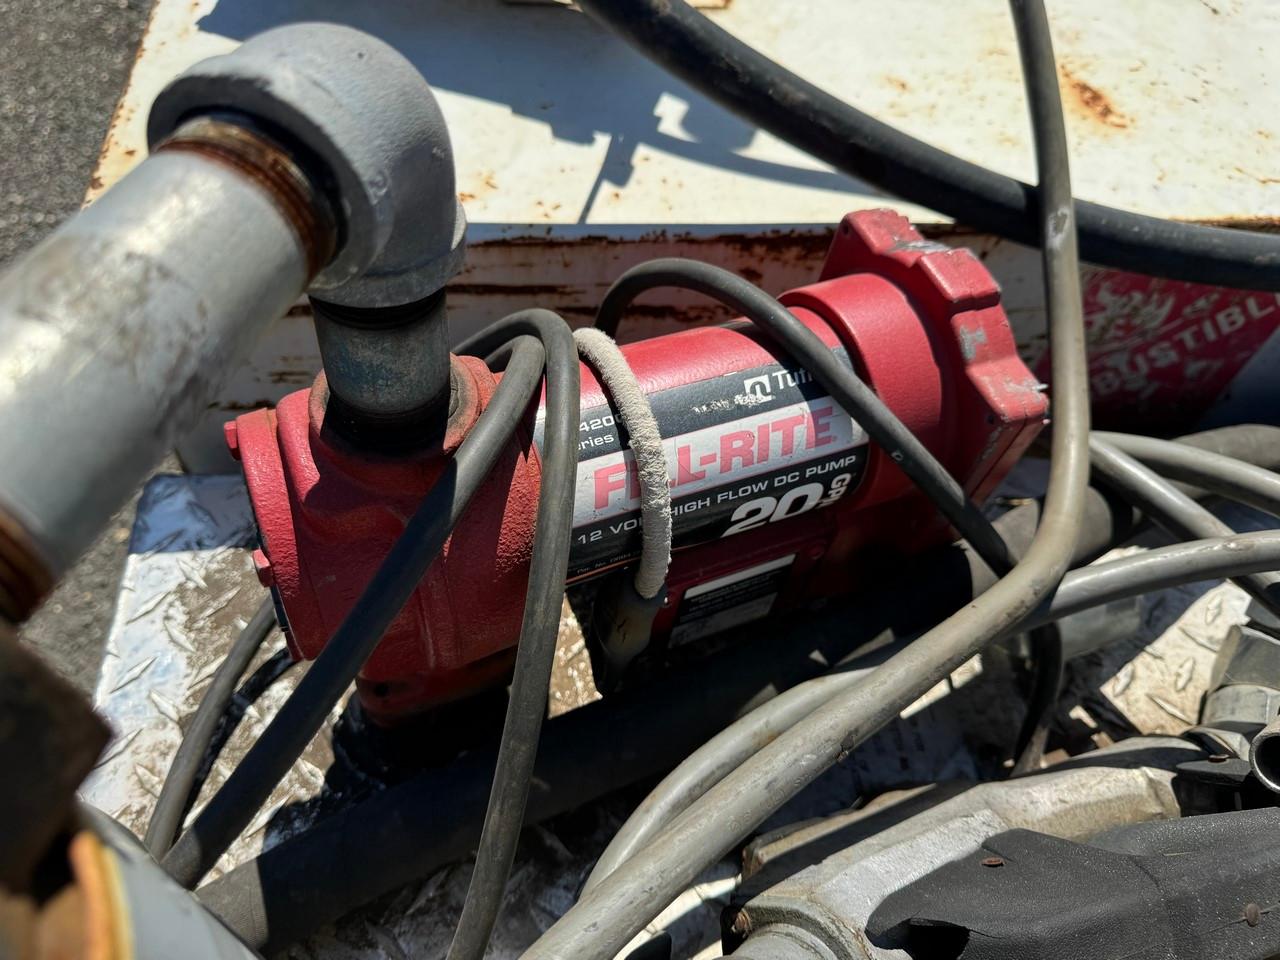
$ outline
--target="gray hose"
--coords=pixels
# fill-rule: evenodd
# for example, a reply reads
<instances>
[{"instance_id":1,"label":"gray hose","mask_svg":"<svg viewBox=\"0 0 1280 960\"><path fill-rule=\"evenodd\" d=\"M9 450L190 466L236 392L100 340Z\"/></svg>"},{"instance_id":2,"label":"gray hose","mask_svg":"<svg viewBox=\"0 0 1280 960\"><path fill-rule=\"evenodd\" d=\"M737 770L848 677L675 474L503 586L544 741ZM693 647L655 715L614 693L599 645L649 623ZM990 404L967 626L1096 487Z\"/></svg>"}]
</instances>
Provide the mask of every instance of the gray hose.
<instances>
[{"instance_id":1,"label":"gray hose","mask_svg":"<svg viewBox=\"0 0 1280 960\"><path fill-rule=\"evenodd\" d=\"M1012 0L1027 77L1041 180L1040 209L1056 412L1048 493L1040 528L1022 561L991 589L875 670L862 684L823 705L716 785L625 865L604 879L527 951L526 960L588 960L612 957L707 866L726 854L750 831L839 759L901 713L904 708L997 637L1017 628L1056 587L1067 567L1076 540L1088 482L1089 397L1074 217L1061 103L1046 14L1037 0Z\"/></svg>"},{"instance_id":2,"label":"gray hose","mask_svg":"<svg viewBox=\"0 0 1280 960\"><path fill-rule=\"evenodd\" d=\"M1280 474L1241 460L1189 446L1183 443L1123 433L1095 432L1092 437L1102 440L1168 478L1193 484L1205 491L1243 503L1280 518Z\"/></svg>"},{"instance_id":3,"label":"gray hose","mask_svg":"<svg viewBox=\"0 0 1280 960\"><path fill-rule=\"evenodd\" d=\"M647 396L640 386L631 368L611 336L595 328L579 328L572 334L579 353L595 371L602 385L612 397L620 419L628 434L629 445L634 455L641 494L641 522L642 550L634 575L635 590L645 599L655 598L665 584L671 557L672 535L672 512L669 470L658 425Z\"/></svg>"},{"instance_id":4,"label":"gray hose","mask_svg":"<svg viewBox=\"0 0 1280 960\"><path fill-rule=\"evenodd\" d=\"M648 795L619 830L597 862L582 890L585 895L659 833L679 814L732 771L748 760L764 743L772 741L823 704L853 687L872 671L864 668L805 681L740 718L688 757ZM1026 626L1045 626L1082 611L1141 594L1186 583L1272 569L1280 565L1280 530L1181 543L1070 571L1052 598L1028 619Z\"/></svg>"},{"instance_id":5,"label":"gray hose","mask_svg":"<svg viewBox=\"0 0 1280 960\"><path fill-rule=\"evenodd\" d=\"M1267 530L1182 542L1073 571L1068 574L1055 594L1027 619L1026 625L1039 625L1055 621L1087 609L1132 596L1188 583L1227 578L1280 568L1280 530Z\"/></svg>"},{"instance_id":6,"label":"gray hose","mask_svg":"<svg viewBox=\"0 0 1280 960\"><path fill-rule=\"evenodd\" d=\"M842 693L871 673L871 669L855 669L806 681L768 701L730 725L687 757L649 793L615 835L597 861L583 888L584 896L647 843L690 805L756 752L762 744L770 742L837 695Z\"/></svg>"},{"instance_id":7,"label":"gray hose","mask_svg":"<svg viewBox=\"0 0 1280 960\"><path fill-rule=\"evenodd\" d=\"M1161 526L1178 537L1205 538L1233 536L1234 531L1202 506L1134 459L1101 439L1094 438L1089 442L1094 469L1121 494ZM1236 577L1232 580L1279 618L1280 602L1272 590L1279 579L1274 573L1255 573Z\"/></svg>"}]
</instances>

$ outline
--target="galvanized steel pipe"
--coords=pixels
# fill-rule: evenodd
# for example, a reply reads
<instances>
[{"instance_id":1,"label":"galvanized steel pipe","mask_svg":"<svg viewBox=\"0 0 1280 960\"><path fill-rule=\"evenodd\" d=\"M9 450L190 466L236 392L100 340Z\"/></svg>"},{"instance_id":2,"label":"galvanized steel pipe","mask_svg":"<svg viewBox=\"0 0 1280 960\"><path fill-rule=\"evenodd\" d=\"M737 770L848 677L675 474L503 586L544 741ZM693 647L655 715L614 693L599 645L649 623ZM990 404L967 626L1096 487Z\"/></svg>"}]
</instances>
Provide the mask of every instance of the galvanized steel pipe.
<instances>
[{"instance_id":1,"label":"galvanized steel pipe","mask_svg":"<svg viewBox=\"0 0 1280 960\"><path fill-rule=\"evenodd\" d=\"M8 426L0 440L0 616L23 620L175 439L205 410L225 371L244 356L262 325L284 313L306 289L350 311L398 305L434 304L391 338L346 325L331 342L331 356L352 358L349 381L358 406L407 371L432 374L426 394L386 399L394 409L447 402L449 384L442 304L433 295L461 265L465 221L457 200L447 130L429 87L413 65L388 45L351 28L313 22L274 29L250 39L233 52L195 64L160 93L147 121L153 156L0 275L0 415Z\"/></svg>"},{"instance_id":2,"label":"galvanized steel pipe","mask_svg":"<svg viewBox=\"0 0 1280 960\"><path fill-rule=\"evenodd\" d=\"M443 286L462 267L466 220L456 192L454 160L446 122L431 89L413 65L388 45L352 29L332 24L304 23L265 32L228 54L196 65L171 85L152 116L152 125L173 123L193 110L206 110L228 102L290 135L325 172L342 220L342 247L314 280L310 290L331 406L326 425L353 443L393 451L439 443L447 417L451 383Z\"/></svg>"},{"instance_id":3,"label":"galvanized steel pipe","mask_svg":"<svg viewBox=\"0 0 1280 960\"><path fill-rule=\"evenodd\" d=\"M0 437L0 610L11 619L25 618L147 472L206 408L223 372L246 353L261 324L284 313L307 287L309 253L324 237L304 236L270 185L217 155L184 149L160 150L89 207L13 264L0 279L0 417L7 426Z\"/></svg>"}]
</instances>

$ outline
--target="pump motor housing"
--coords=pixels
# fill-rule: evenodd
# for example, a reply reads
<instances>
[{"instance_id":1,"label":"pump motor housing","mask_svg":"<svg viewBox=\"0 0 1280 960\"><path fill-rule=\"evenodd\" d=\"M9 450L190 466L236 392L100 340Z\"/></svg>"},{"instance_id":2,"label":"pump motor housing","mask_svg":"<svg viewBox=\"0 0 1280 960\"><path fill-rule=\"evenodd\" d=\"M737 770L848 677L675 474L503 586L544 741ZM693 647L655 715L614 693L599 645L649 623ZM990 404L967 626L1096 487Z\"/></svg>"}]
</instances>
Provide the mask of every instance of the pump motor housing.
<instances>
[{"instance_id":1,"label":"pump motor housing","mask_svg":"<svg viewBox=\"0 0 1280 960\"><path fill-rule=\"evenodd\" d=\"M653 623L655 648L688 646L794 604L853 589L888 562L949 538L948 525L895 464L806 372L748 320L629 343L622 350L652 408L664 442L673 506L673 555L664 602ZM977 501L988 496L1042 428L1048 408L1043 388L1018 356L997 284L972 252L924 240L901 215L877 209L849 214L838 227L818 282L786 293L780 300L874 391ZM242 464L262 541L254 563L272 590L295 657L317 657L483 409L500 377L475 358L453 357L449 429L440 444L397 457L363 449L325 429L327 387L323 373L311 388L286 396L274 410L255 410L227 424L228 443ZM532 410L444 549L361 672L358 684L364 707L373 718L389 722L501 682L509 672L520 627L540 477L541 407ZM640 501L633 456L606 390L584 364L570 584L624 569L640 552Z\"/></svg>"}]
</instances>

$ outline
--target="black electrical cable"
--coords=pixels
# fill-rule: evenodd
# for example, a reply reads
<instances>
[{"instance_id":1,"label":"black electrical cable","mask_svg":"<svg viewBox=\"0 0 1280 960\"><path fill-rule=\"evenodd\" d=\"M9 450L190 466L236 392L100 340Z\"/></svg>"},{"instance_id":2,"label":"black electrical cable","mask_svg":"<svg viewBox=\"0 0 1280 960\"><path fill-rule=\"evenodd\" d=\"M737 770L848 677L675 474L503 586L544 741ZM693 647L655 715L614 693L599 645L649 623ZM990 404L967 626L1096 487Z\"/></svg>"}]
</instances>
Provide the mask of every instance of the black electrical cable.
<instances>
[{"instance_id":1,"label":"black electrical cable","mask_svg":"<svg viewBox=\"0 0 1280 960\"><path fill-rule=\"evenodd\" d=\"M958 222L1030 245L1039 243L1034 187L949 154L858 111L747 46L681 0L579 0L583 9L607 24L641 52L713 100L757 126L841 170L892 194L952 216ZM1081 201L1077 203L1080 255L1092 263L1164 277L1207 284L1274 291L1280 290L1280 238L1256 232L1180 223Z\"/></svg>"},{"instance_id":2,"label":"black electrical cable","mask_svg":"<svg viewBox=\"0 0 1280 960\"><path fill-rule=\"evenodd\" d=\"M483 484L519 424L541 378L545 352L536 338L522 340L486 409L426 496L346 617L278 713L217 792L162 860L162 865L182 886L193 888L242 831L320 727L418 585L477 490Z\"/></svg>"},{"instance_id":3,"label":"black electrical cable","mask_svg":"<svg viewBox=\"0 0 1280 960\"><path fill-rule=\"evenodd\" d=\"M580 369L577 350L569 327L557 314L536 308L510 316L457 347L460 353L488 354L516 336L535 336L541 340L546 356L546 399L541 480L534 541L522 625L501 741L474 870L448 955L449 960L482 960L503 900L525 814L554 662L572 533L580 415Z\"/></svg>"},{"instance_id":4,"label":"black electrical cable","mask_svg":"<svg viewBox=\"0 0 1280 960\"><path fill-rule=\"evenodd\" d=\"M1066 138L1046 15L1041 1L1011 0L1026 72L1036 74L1028 85L1041 185L1040 215L1054 393L1055 420L1048 492L1040 526L1028 550L1013 570L982 595L881 665L862 683L820 707L704 794L651 842L586 895L525 952L525 960L604 960L614 955L705 868L732 849L742 837L849 751L855 749L937 682L997 638L1017 629L1058 586L1079 538L1088 485L1089 383Z\"/></svg>"},{"instance_id":5,"label":"black electrical cable","mask_svg":"<svg viewBox=\"0 0 1280 960\"><path fill-rule=\"evenodd\" d=\"M1027 713L1016 742L1011 773L1023 773L1039 767L1048 736L1048 729L1061 687L1064 662L1061 637L1056 626L1049 623L1030 632L1033 670ZM665 781L626 822L599 860L584 887L586 893L626 860L639 847L653 838L658 828L687 806L686 800L698 785L710 786L722 777L709 775L706 764L683 764L669 781ZM642 267L630 272L640 276L630 284L623 284L627 274L606 294L595 323L608 333L615 334L627 305L649 286L640 283L649 275ZM734 292L748 283L727 271L715 272L713 267L695 289L706 294L715 281ZM772 329L771 319L786 308L774 302L767 315L760 306L750 313L738 299L716 298L754 318L758 314L769 318L762 324ZM1024 44L1037 44L1031 56L1053 56L1046 36L1025 38ZM1046 82L1046 74L1028 72L1028 85ZM1038 92L1039 99L1057 98L1056 90ZM884 408L882 416L897 421L892 412ZM719 751L710 748L705 755L713 759ZM795 696L802 704L804 693ZM652 270L658 276L664 271Z\"/></svg>"},{"instance_id":6,"label":"black electrical cable","mask_svg":"<svg viewBox=\"0 0 1280 960\"><path fill-rule=\"evenodd\" d=\"M861 681L866 672L832 674L802 683L746 715L690 755L651 792L624 823L599 858L582 890L586 893L654 837L695 800L754 754L762 743L772 740L833 696ZM1265 553L1267 548L1247 537L1210 545L1204 541L1135 558L1074 570L1066 576L1052 600L1030 619L1045 624L1039 630L1056 629L1057 618L1103 603L1170 585L1169 579L1204 576L1204 565L1236 566L1227 576L1255 572L1261 565L1255 555L1245 559L1243 552ZM1280 516L1280 475L1271 469L1200 446L1211 434L1194 435L1175 441L1096 431L1091 435L1163 468L1169 468L1204 491L1231 497ZM1016 775L1034 770L1041 759L1051 713L1042 714L1039 723L1029 711L1019 743L1037 741L1011 773ZM1007 543L1010 539L1009 513L996 523ZM1236 427L1214 435L1222 439L1250 428ZM1052 668L1037 675L1053 676ZM1084 543L1077 541L1077 559ZM1203 564L1199 574L1191 568Z\"/></svg>"},{"instance_id":7,"label":"black electrical cable","mask_svg":"<svg viewBox=\"0 0 1280 960\"><path fill-rule=\"evenodd\" d=\"M198 890L199 899L252 948L271 956L353 909L465 856L479 830L478 813L491 764L468 755L451 767L430 770L341 812ZM539 800L529 813L537 820L565 812L675 764L692 745L686 738L692 712L714 708L703 694L735 669L751 669L757 691L763 670L745 666L730 655L699 666L693 677L681 679L677 697L659 686L630 692L638 699L608 698L552 720L547 733L555 740L538 760ZM1241 571L1269 569L1280 563L1280 531L1270 530L1211 540L1174 544L1072 572L1029 622L1043 623L1120 599L1188 583L1232 576ZM761 737L737 736L745 729L773 737L795 725L776 708L764 714L746 713L722 743L741 753L721 768L733 769L760 749ZM831 675L790 688L820 707L823 691L843 687L852 675ZM779 646L776 635L761 653L766 659ZM685 797L690 803L703 793L700 787ZM341 861L343 870L326 869Z\"/></svg>"},{"instance_id":8,"label":"black electrical cable","mask_svg":"<svg viewBox=\"0 0 1280 960\"><path fill-rule=\"evenodd\" d=\"M625 310L641 293L663 286L695 291L745 315L805 368L925 494L998 576L1010 571L1015 560L989 520L969 498L961 486L867 384L850 369L844 366L818 336L768 293L734 273L714 265L681 258L663 258L642 263L626 271L609 288L598 309L594 326L615 338Z\"/></svg>"},{"instance_id":9,"label":"black electrical cable","mask_svg":"<svg viewBox=\"0 0 1280 960\"><path fill-rule=\"evenodd\" d=\"M204 759L235 692L237 683L277 623L272 598L268 595L238 636L214 674L208 689L202 698L169 767L144 837L144 846L157 861L168 852L192 798L192 789Z\"/></svg>"},{"instance_id":10,"label":"black electrical cable","mask_svg":"<svg viewBox=\"0 0 1280 960\"><path fill-rule=\"evenodd\" d=\"M772 740L835 695L861 681L866 670L819 677L796 686L743 717L691 754L644 799L615 835L595 865L582 890L587 893L659 832L703 793L756 752L760 744ZM1171 584L1167 578L1198 576L1188 570L1195 564L1240 565L1243 559L1230 557L1252 543L1232 539L1232 546L1195 544L1123 561L1074 571L1066 576L1051 603L1031 618L1046 623L1037 630L1053 630L1062 609L1076 611ZM1163 468L1209 492L1238 499L1280 516L1280 474L1261 466L1193 445L1207 441L1209 434L1188 437L1182 442L1094 431L1093 435ZM1012 774L1034 771L1042 756L1051 710L1038 715L1031 709L1018 742L1024 745ZM1034 698L1052 704L1056 697L1056 683ZM1052 666L1037 673L1037 679L1053 677L1058 669ZM1249 558L1250 566L1258 566L1257 558Z\"/></svg>"}]
</instances>

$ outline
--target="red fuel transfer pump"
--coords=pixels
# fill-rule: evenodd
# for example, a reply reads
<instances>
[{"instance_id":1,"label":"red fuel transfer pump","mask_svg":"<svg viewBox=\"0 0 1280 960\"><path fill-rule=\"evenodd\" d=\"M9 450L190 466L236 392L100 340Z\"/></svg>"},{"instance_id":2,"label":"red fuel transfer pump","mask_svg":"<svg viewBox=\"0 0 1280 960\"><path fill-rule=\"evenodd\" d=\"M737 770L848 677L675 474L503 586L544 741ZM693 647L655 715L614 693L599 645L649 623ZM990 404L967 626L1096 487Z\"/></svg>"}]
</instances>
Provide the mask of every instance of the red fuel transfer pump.
<instances>
[{"instance_id":1,"label":"red fuel transfer pump","mask_svg":"<svg viewBox=\"0 0 1280 960\"><path fill-rule=\"evenodd\" d=\"M629 343L622 351L651 406L663 439L672 498L673 552L665 599L653 622L652 643L683 646L802 601L857 586L860 566L918 550L947 536L947 525L892 461L807 373L747 321ZM1037 434L1048 408L1039 382L1018 358L996 282L971 252L926 241L897 213L870 211L851 214L839 226L819 281L786 294L780 300L873 389L978 502L990 492ZM447 431L430 448L404 453L369 450L325 427L330 390L323 373L312 387L227 424L228 442L243 466L263 544L254 557L262 580L273 589L295 656L317 656L479 415L501 377L477 358L453 356ZM540 411L533 410L444 549L359 676L362 703L371 716L387 721L468 695L507 676L520 628L540 478ZM607 392L584 364L570 583L599 577L634 560L639 553L639 491L632 454Z\"/></svg>"}]
</instances>

